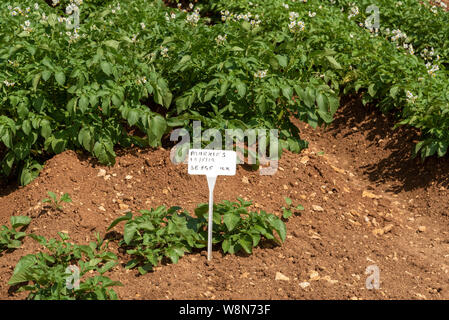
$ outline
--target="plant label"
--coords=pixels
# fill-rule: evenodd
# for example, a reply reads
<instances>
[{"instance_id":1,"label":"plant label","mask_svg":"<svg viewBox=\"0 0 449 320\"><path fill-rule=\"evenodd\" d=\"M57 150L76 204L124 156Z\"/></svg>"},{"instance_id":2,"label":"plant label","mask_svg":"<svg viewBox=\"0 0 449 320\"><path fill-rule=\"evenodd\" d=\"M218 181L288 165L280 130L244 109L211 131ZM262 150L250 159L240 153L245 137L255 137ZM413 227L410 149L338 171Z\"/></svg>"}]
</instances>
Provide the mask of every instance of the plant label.
<instances>
[{"instance_id":1,"label":"plant label","mask_svg":"<svg viewBox=\"0 0 449 320\"><path fill-rule=\"evenodd\" d=\"M236 169L236 151L222 150L194 149L189 149L188 166L188 173L194 175L218 176L219 175L235 175Z\"/></svg>"},{"instance_id":2,"label":"plant label","mask_svg":"<svg viewBox=\"0 0 449 320\"><path fill-rule=\"evenodd\" d=\"M213 192L215 185L216 179L218 175L235 175L236 171L236 152L227 150L190 149L188 159L188 173L194 175L206 175L209 189L209 204L208 227L208 258L209 262L212 258L212 239L213 217Z\"/></svg>"}]
</instances>

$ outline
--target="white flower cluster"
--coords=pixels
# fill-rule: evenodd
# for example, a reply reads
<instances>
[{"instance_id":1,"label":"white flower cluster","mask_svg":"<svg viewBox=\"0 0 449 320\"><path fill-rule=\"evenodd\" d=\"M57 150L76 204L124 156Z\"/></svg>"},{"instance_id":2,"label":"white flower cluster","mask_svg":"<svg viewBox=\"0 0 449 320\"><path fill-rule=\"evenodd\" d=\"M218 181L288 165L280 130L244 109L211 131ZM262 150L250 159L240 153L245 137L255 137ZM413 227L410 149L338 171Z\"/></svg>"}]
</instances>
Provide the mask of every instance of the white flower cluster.
<instances>
[{"instance_id":1,"label":"white flower cluster","mask_svg":"<svg viewBox=\"0 0 449 320\"><path fill-rule=\"evenodd\" d=\"M268 70L260 70L254 73L254 75L255 78L261 78L259 79L266 77L267 73Z\"/></svg>"},{"instance_id":2,"label":"white flower cluster","mask_svg":"<svg viewBox=\"0 0 449 320\"><path fill-rule=\"evenodd\" d=\"M226 40L227 36L226 34L223 36L219 35L215 38L215 42L216 41L218 45L222 45Z\"/></svg>"},{"instance_id":3,"label":"white flower cluster","mask_svg":"<svg viewBox=\"0 0 449 320\"><path fill-rule=\"evenodd\" d=\"M9 82L6 80L4 80L3 83L8 87L10 87L11 85L11 87L15 85L15 83L13 82Z\"/></svg>"},{"instance_id":4,"label":"white flower cluster","mask_svg":"<svg viewBox=\"0 0 449 320\"><path fill-rule=\"evenodd\" d=\"M350 10L350 14L348 15L348 19L350 19L355 16L359 14L359 8L353 3L351 8Z\"/></svg>"},{"instance_id":5,"label":"white flower cluster","mask_svg":"<svg viewBox=\"0 0 449 320\"><path fill-rule=\"evenodd\" d=\"M437 6L432 6L430 9L431 12L435 14L439 13L438 12L438 10Z\"/></svg>"},{"instance_id":6,"label":"white flower cluster","mask_svg":"<svg viewBox=\"0 0 449 320\"><path fill-rule=\"evenodd\" d=\"M423 49L421 53L420 54L423 59L427 61L431 61L435 59L435 61L439 61L440 60L440 56L439 55L435 53L434 49L432 46L431 50L426 49L428 48Z\"/></svg>"},{"instance_id":7,"label":"white flower cluster","mask_svg":"<svg viewBox=\"0 0 449 320\"><path fill-rule=\"evenodd\" d=\"M292 21L297 19L298 17L299 19L299 14L296 12L289 12L289 20Z\"/></svg>"},{"instance_id":8,"label":"white flower cluster","mask_svg":"<svg viewBox=\"0 0 449 320\"><path fill-rule=\"evenodd\" d=\"M336 0L329 0L330 4L332 4L332 5L336 3Z\"/></svg>"},{"instance_id":9,"label":"white flower cluster","mask_svg":"<svg viewBox=\"0 0 449 320\"><path fill-rule=\"evenodd\" d=\"M305 30L305 24L303 21L299 20L296 20L299 18L299 14L296 12L290 12L289 14L289 18L290 22L288 25L290 31L294 33L300 31L300 32Z\"/></svg>"},{"instance_id":10,"label":"white flower cluster","mask_svg":"<svg viewBox=\"0 0 449 320\"><path fill-rule=\"evenodd\" d=\"M308 14L308 16L312 18L316 16L316 12L313 12L309 11Z\"/></svg>"},{"instance_id":11,"label":"white flower cluster","mask_svg":"<svg viewBox=\"0 0 449 320\"><path fill-rule=\"evenodd\" d=\"M59 4L60 0L52 0L52 6L55 6Z\"/></svg>"},{"instance_id":12,"label":"white flower cluster","mask_svg":"<svg viewBox=\"0 0 449 320\"><path fill-rule=\"evenodd\" d=\"M289 5L284 3L282 5L285 9L289 9Z\"/></svg>"},{"instance_id":13,"label":"white flower cluster","mask_svg":"<svg viewBox=\"0 0 449 320\"><path fill-rule=\"evenodd\" d=\"M28 12L29 14L31 10L30 7L28 7L24 10L23 10L19 7L14 7L14 8L10 5L7 7L10 12L11 17L12 16L16 16L20 15L26 17L28 17ZM35 4L35 6L37 5L38 7L38 4ZM36 10L38 10L37 8Z\"/></svg>"},{"instance_id":14,"label":"white flower cluster","mask_svg":"<svg viewBox=\"0 0 449 320\"><path fill-rule=\"evenodd\" d=\"M171 14L170 12L170 16L166 11L165 16L166 21L171 21L169 20L174 19L176 18L176 14L172 12Z\"/></svg>"},{"instance_id":15,"label":"white flower cluster","mask_svg":"<svg viewBox=\"0 0 449 320\"><path fill-rule=\"evenodd\" d=\"M399 40L399 39L403 39L405 40L407 39L407 35L400 30L399 29L396 29L391 31L391 33L394 35L391 37L391 41L395 42Z\"/></svg>"},{"instance_id":16,"label":"white flower cluster","mask_svg":"<svg viewBox=\"0 0 449 320\"><path fill-rule=\"evenodd\" d=\"M70 3L66 8L66 14L70 15L74 12L78 10L79 10L78 6L73 3Z\"/></svg>"},{"instance_id":17,"label":"white flower cluster","mask_svg":"<svg viewBox=\"0 0 449 320\"><path fill-rule=\"evenodd\" d=\"M436 73L436 71L440 70L438 65L433 65L429 62L427 62L426 65L427 71L428 69L428 74L434 77L435 77Z\"/></svg>"},{"instance_id":18,"label":"white flower cluster","mask_svg":"<svg viewBox=\"0 0 449 320\"><path fill-rule=\"evenodd\" d=\"M384 29L384 33L388 36L393 35L390 37L391 41L398 43L396 45L398 49L402 48L407 50L409 54L414 55L415 51L412 43L407 42L408 38L406 34L400 30L398 29L392 30L391 32L389 28ZM401 44L402 41L402 46Z\"/></svg>"},{"instance_id":19,"label":"white flower cluster","mask_svg":"<svg viewBox=\"0 0 449 320\"><path fill-rule=\"evenodd\" d=\"M65 10L66 14L71 15L73 16L67 18L63 17L64 18L59 17L58 20L60 22L64 22L66 23L66 27L70 29L75 29L75 35L78 31L79 27L79 16L80 10L79 6L83 4L83 0L70 0L70 2L68 6L67 6ZM78 35L76 36L71 41L71 42L75 41L78 37ZM74 23L71 22L73 21Z\"/></svg>"},{"instance_id":20,"label":"white flower cluster","mask_svg":"<svg viewBox=\"0 0 449 320\"><path fill-rule=\"evenodd\" d=\"M141 22L140 25L142 30L144 30L146 27L145 23Z\"/></svg>"},{"instance_id":21,"label":"white flower cluster","mask_svg":"<svg viewBox=\"0 0 449 320\"><path fill-rule=\"evenodd\" d=\"M415 103L416 99L417 99L417 96L413 95L413 93L407 90L406 94L407 100L410 103Z\"/></svg>"},{"instance_id":22,"label":"white flower cluster","mask_svg":"<svg viewBox=\"0 0 449 320\"><path fill-rule=\"evenodd\" d=\"M233 18L234 14L233 13L231 17L231 13L227 10L226 11L222 11L220 12L221 14L221 20L224 22Z\"/></svg>"},{"instance_id":23,"label":"white flower cluster","mask_svg":"<svg viewBox=\"0 0 449 320\"><path fill-rule=\"evenodd\" d=\"M440 0L434 0L434 3L439 6L445 9L449 8L448 7L446 3Z\"/></svg>"},{"instance_id":24,"label":"white flower cluster","mask_svg":"<svg viewBox=\"0 0 449 320\"><path fill-rule=\"evenodd\" d=\"M245 14L239 14L237 15L228 11L229 10L227 10L219 12L221 13L221 19L223 22L230 21L238 21L243 20L249 22L250 22L251 26L256 26L260 25L261 21L259 15L257 15L257 14L253 16L251 12L249 12Z\"/></svg>"},{"instance_id":25,"label":"white flower cluster","mask_svg":"<svg viewBox=\"0 0 449 320\"><path fill-rule=\"evenodd\" d=\"M30 26L31 24L29 20L26 20L22 26L21 24L21 26L23 30L28 32L32 32L32 28Z\"/></svg>"},{"instance_id":26,"label":"white flower cluster","mask_svg":"<svg viewBox=\"0 0 449 320\"><path fill-rule=\"evenodd\" d=\"M118 3L117 6L118 7L112 8L111 5L109 6L111 9L112 14L115 14L116 12L121 10L120 3Z\"/></svg>"},{"instance_id":27,"label":"white flower cluster","mask_svg":"<svg viewBox=\"0 0 449 320\"><path fill-rule=\"evenodd\" d=\"M78 29L76 28L72 31L74 32L67 31L66 34L69 38L68 42L71 43L73 43L79 40L80 36L78 32Z\"/></svg>"},{"instance_id":28,"label":"white flower cluster","mask_svg":"<svg viewBox=\"0 0 449 320\"><path fill-rule=\"evenodd\" d=\"M412 44L410 43L404 43L403 46L403 48L408 50L409 54L414 55L415 52Z\"/></svg>"},{"instance_id":29,"label":"white flower cluster","mask_svg":"<svg viewBox=\"0 0 449 320\"><path fill-rule=\"evenodd\" d=\"M161 55L164 57L169 57L168 52L168 48L166 47L160 46L161 51Z\"/></svg>"},{"instance_id":30,"label":"white flower cluster","mask_svg":"<svg viewBox=\"0 0 449 320\"><path fill-rule=\"evenodd\" d=\"M366 20L364 25L366 29L368 29L370 33L372 33L375 35L373 36L378 36L379 30L379 28L375 28L371 23L370 21ZM388 31L389 33L389 28ZM362 26L361 24L360 26Z\"/></svg>"},{"instance_id":31,"label":"white flower cluster","mask_svg":"<svg viewBox=\"0 0 449 320\"><path fill-rule=\"evenodd\" d=\"M192 13L187 15L186 20L189 23L194 26L196 26L198 23L200 19L199 9L198 8Z\"/></svg>"},{"instance_id":32,"label":"white flower cluster","mask_svg":"<svg viewBox=\"0 0 449 320\"><path fill-rule=\"evenodd\" d=\"M259 26L261 22L262 21L257 18L256 19L258 20L252 19L251 18L250 25L256 27L254 26ZM255 16L258 17L258 15Z\"/></svg>"},{"instance_id":33,"label":"white flower cluster","mask_svg":"<svg viewBox=\"0 0 449 320\"><path fill-rule=\"evenodd\" d=\"M194 4L190 3L188 4L188 8L190 9L183 9L182 7L182 3L178 3L177 6L177 8L183 12L189 12L189 10L193 10L194 8Z\"/></svg>"},{"instance_id":34,"label":"white flower cluster","mask_svg":"<svg viewBox=\"0 0 449 320\"><path fill-rule=\"evenodd\" d=\"M147 82L147 78L144 76L142 77L141 77L136 80L137 84L142 85L140 84L145 84Z\"/></svg>"}]
</instances>

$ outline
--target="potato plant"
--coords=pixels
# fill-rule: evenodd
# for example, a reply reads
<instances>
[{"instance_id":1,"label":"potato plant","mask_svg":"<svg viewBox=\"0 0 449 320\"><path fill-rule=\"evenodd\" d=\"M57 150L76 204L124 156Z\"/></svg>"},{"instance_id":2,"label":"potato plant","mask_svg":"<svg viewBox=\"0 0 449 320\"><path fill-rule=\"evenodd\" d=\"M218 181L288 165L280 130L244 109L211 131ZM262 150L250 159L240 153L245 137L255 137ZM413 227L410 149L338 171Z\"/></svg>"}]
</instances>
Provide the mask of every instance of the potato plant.
<instances>
[{"instance_id":1,"label":"potato plant","mask_svg":"<svg viewBox=\"0 0 449 320\"><path fill-rule=\"evenodd\" d=\"M149 210L140 210L140 216L133 217L131 212L130 212L112 222L108 229L109 230L122 221L126 221L123 233L123 239L120 243L121 246L127 249L127 253L134 258L126 264L126 268L133 268L137 266L140 273L144 274L160 263L163 258L169 258L174 264L185 252L189 252L194 248L199 248L205 245L204 235L198 232L198 225L195 219L191 217L184 212L179 213L180 207L172 207L167 210L163 205L157 208Z\"/></svg>"},{"instance_id":2,"label":"potato plant","mask_svg":"<svg viewBox=\"0 0 449 320\"><path fill-rule=\"evenodd\" d=\"M18 287L18 291L25 291L29 292L27 299L36 300L94 300L117 299L117 295L111 287L121 285L121 282L114 281L103 275L117 264L117 258L115 254L106 250L108 245L98 238L96 242L92 242L87 245L79 245L68 242L69 238L67 234L59 232L60 241L53 238L48 240L43 237L32 234L30 236L41 244L47 250L24 256L19 260L9 281L9 285Z\"/></svg>"},{"instance_id":3,"label":"potato plant","mask_svg":"<svg viewBox=\"0 0 449 320\"><path fill-rule=\"evenodd\" d=\"M53 192L51 191L47 191L47 193L49 196L49 198L46 198L41 201L44 203L49 203L53 208L57 210L62 211L63 207L62 204L63 202L67 203L72 202L72 199L71 199L69 194L67 193L64 194L58 199L57 195Z\"/></svg>"},{"instance_id":4,"label":"potato plant","mask_svg":"<svg viewBox=\"0 0 449 320\"><path fill-rule=\"evenodd\" d=\"M213 244L220 244L224 253L234 254L241 251L251 254L253 247L257 247L262 239L273 241L278 244L282 244L285 240L286 236L286 228L283 221L273 214L266 213L265 211L255 212L248 211L248 208L252 203L239 198L237 202L232 202L226 200L218 204L214 204L213 219ZM208 213L208 204L203 204L196 207L195 214L199 219L200 223L206 225Z\"/></svg>"},{"instance_id":5,"label":"potato plant","mask_svg":"<svg viewBox=\"0 0 449 320\"><path fill-rule=\"evenodd\" d=\"M299 204L295 207L293 204L292 200L288 197L284 197L284 199L287 205L286 207L282 207L282 211L283 211L282 217L285 219L289 219L293 214L295 212L304 210L304 207L300 204Z\"/></svg>"},{"instance_id":6,"label":"potato plant","mask_svg":"<svg viewBox=\"0 0 449 320\"><path fill-rule=\"evenodd\" d=\"M0 253L6 250L11 250L19 248L22 244L22 240L26 235L26 233L22 231L18 231L15 229L28 226L31 222L31 218L27 216L12 216L10 219L11 229L4 225L0 227Z\"/></svg>"},{"instance_id":7,"label":"potato plant","mask_svg":"<svg viewBox=\"0 0 449 320\"><path fill-rule=\"evenodd\" d=\"M108 231L121 222L125 221L123 236L120 244L132 258L127 264L125 268L132 268L137 267L140 273L144 274L150 271L164 259L168 259L175 264L184 254L207 246L207 226L208 204L201 204L195 211L195 217L191 216L179 207L172 207L168 209L163 206L149 210L141 210L139 216L133 217L131 212L117 219L109 226ZM225 201L219 204L214 205L213 222L213 244L220 245L224 253L229 253L233 254L243 250L250 255L253 247L257 247L263 238L280 244L285 240L286 230L284 222L274 215L263 212L248 212L247 208L251 203L238 198L238 202ZM279 237L274 236L275 231Z\"/></svg>"}]
</instances>

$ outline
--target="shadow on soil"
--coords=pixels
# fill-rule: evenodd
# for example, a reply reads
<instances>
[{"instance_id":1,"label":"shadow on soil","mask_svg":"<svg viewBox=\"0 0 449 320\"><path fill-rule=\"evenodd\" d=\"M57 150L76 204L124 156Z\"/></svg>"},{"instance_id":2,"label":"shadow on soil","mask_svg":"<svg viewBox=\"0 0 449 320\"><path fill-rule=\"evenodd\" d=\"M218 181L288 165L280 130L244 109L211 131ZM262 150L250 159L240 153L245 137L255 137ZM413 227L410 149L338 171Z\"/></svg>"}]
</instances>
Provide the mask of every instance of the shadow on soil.
<instances>
[{"instance_id":1,"label":"shadow on soil","mask_svg":"<svg viewBox=\"0 0 449 320\"><path fill-rule=\"evenodd\" d=\"M412 153L415 143L420 140L418 131L414 128L402 126L396 129L392 128L398 121L390 115L384 115L374 106L364 106L359 98L349 97L342 101L342 105L335 120L327 130L334 135L344 132L343 137L346 138L354 133L350 128L357 127L359 132L363 132L365 138L368 142L368 164L359 167L363 174L367 176L370 181L377 183L393 182L393 186L388 191L396 193L427 187L434 183L439 186L449 187L449 162L447 156L441 158L433 157L422 160L420 156L413 158ZM378 144L380 139L387 142L383 148Z\"/></svg>"}]
</instances>

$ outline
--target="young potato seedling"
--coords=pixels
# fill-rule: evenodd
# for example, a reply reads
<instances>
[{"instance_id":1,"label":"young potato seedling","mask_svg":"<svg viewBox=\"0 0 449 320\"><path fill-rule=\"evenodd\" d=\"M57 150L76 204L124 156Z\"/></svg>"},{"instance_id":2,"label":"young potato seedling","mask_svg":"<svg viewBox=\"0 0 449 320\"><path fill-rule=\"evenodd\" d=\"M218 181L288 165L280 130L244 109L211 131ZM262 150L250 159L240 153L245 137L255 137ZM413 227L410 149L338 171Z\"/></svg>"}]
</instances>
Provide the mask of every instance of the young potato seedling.
<instances>
[{"instance_id":1,"label":"young potato seedling","mask_svg":"<svg viewBox=\"0 0 449 320\"><path fill-rule=\"evenodd\" d=\"M292 200L288 197L284 197L285 201L286 201L287 207L282 207L283 213L282 217L285 219L289 219L292 215L294 211L300 211L304 210L304 207L300 204L295 207L293 205Z\"/></svg>"},{"instance_id":2,"label":"young potato seedling","mask_svg":"<svg viewBox=\"0 0 449 320\"><path fill-rule=\"evenodd\" d=\"M27 226L31 222L31 218L27 216L11 216L10 221L12 227L10 230L6 225L1 226L0 233L0 253L6 250L11 249L15 249L19 248L22 244L21 240L26 236L25 232L15 230L18 228Z\"/></svg>"},{"instance_id":3,"label":"young potato seedling","mask_svg":"<svg viewBox=\"0 0 449 320\"><path fill-rule=\"evenodd\" d=\"M48 191L47 194L48 194L50 198L46 198L41 201L44 203L50 203L51 206L56 210L62 211L63 209L62 203L64 202L67 203L72 202L72 199L71 199L69 194L67 193L64 194L58 199L56 194L54 192L50 191Z\"/></svg>"}]
</instances>

